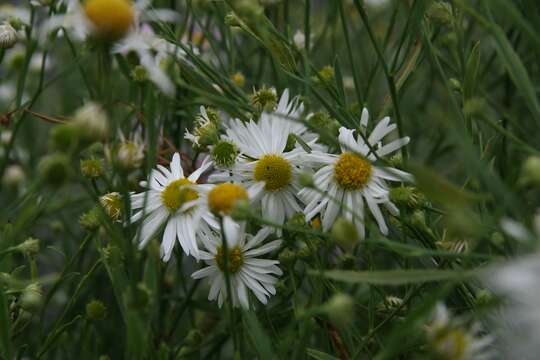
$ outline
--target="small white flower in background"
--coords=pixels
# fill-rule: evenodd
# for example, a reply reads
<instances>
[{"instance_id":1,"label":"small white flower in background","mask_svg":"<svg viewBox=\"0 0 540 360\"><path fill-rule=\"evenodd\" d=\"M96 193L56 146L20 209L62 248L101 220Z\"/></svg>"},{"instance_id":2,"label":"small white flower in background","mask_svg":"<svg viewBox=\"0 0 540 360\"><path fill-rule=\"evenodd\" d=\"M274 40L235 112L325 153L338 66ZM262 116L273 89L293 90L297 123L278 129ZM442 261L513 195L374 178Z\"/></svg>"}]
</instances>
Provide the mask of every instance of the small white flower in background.
<instances>
[{"instance_id":1,"label":"small white flower in background","mask_svg":"<svg viewBox=\"0 0 540 360\"><path fill-rule=\"evenodd\" d=\"M444 304L439 303L436 307L432 320L426 327L427 337L432 351L436 354L438 359L453 360L474 360L489 359L493 357L493 353L488 348L493 344L493 338L490 336L481 335L482 330L479 323L473 324L470 329L466 329L461 326L462 321L459 319L453 319L450 313Z\"/></svg>"},{"instance_id":2,"label":"small white flower in background","mask_svg":"<svg viewBox=\"0 0 540 360\"><path fill-rule=\"evenodd\" d=\"M491 267L485 272L484 281L489 288L495 293L502 296L504 301L501 307L491 318L497 334L497 349L503 353L503 358L530 360L538 359L537 355L540 351L540 339L538 335L540 331L540 254L531 255L513 260L505 264ZM528 241L535 238L540 238L540 212L537 212L533 220L533 231L529 231L526 227L512 220L511 228L517 228L517 233L525 233ZM515 237L516 231L504 229L510 236Z\"/></svg>"},{"instance_id":3,"label":"small white flower in background","mask_svg":"<svg viewBox=\"0 0 540 360\"><path fill-rule=\"evenodd\" d=\"M199 177L213 164L205 160L199 168L186 177L182 168L179 154L175 152L170 165L170 170L163 166L158 164L156 169L152 170L148 183L149 189L145 192L131 195L131 208L136 211L131 219L132 223L144 218L142 225L136 239L139 239L139 245L142 249L165 222L166 224L161 245L161 255L164 261L169 261L175 243L177 238L185 254L199 258L199 249L196 236L199 231L205 230L209 231L209 227L218 228L217 222L208 209L204 194L213 186L205 184L196 184Z\"/></svg>"},{"instance_id":4,"label":"small white flower in background","mask_svg":"<svg viewBox=\"0 0 540 360\"><path fill-rule=\"evenodd\" d=\"M12 188L17 187L23 183L26 179L24 171L20 165L15 164L9 165L6 169L2 179L2 184L7 188Z\"/></svg>"},{"instance_id":5,"label":"small white flower in background","mask_svg":"<svg viewBox=\"0 0 540 360\"><path fill-rule=\"evenodd\" d=\"M388 228L379 206L383 205L391 214L398 215L399 211L389 198L389 188L385 181L412 181L412 175L394 168L377 166L373 164L377 158L360 135L355 137L355 131L342 127L339 131L339 141L342 153L338 155L313 151L308 157L323 165L314 175L316 190L307 188L301 190L298 195L306 204L304 211L307 220L313 219L316 215L321 214L322 226L325 231L329 229L340 214L354 223L361 237L365 238L364 211L364 200L378 225L380 230L384 235L388 234ZM377 156L382 157L390 154L398 150L410 141L408 137L397 139L383 145L382 140L396 128L396 124L390 124L390 117L385 117L375 127L367 139ZM360 126L364 134L368 123L369 115L368 110L364 109L361 117Z\"/></svg>"},{"instance_id":6,"label":"small white flower in background","mask_svg":"<svg viewBox=\"0 0 540 360\"><path fill-rule=\"evenodd\" d=\"M210 176L210 182L223 182L230 181L242 183L246 188L253 202L261 205L263 218L280 225L297 212L303 211L295 194L299 191L298 176L307 165L305 157L306 153L302 148L296 148L291 151L286 151L288 137L291 132L292 122L288 121L272 121L271 116L262 116L258 123L253 121L243 122L238 119L233 119L226 131L228 140L237 145L241 154L235 164L229 169L220 170Z\"/></svg>"},{"instance_id":7,"label":"small white flower in background","mask_svg":"<svg viewBox=\"0 0 540 360\"><path fill-rule=\"evenodd\" d=\"M79 0L68 0L65 14L55 15L50 17L43 22L39 31L40 37L40 42L44 45L47 41L47 36L52 32L61 29L68 32L70 37L74 37L75 39L80 41L85 40L90 32L91 26L84 12Z\"/></svg>"},{"instance_id":8,"label":"small white flower in background","mask_svg":"<svg viewBox=\"0 0 540 360\"><path fill-rule=\"evenodd\" d=\"M18 39L18 36L16 30L8 23L3 23L5 24L0 24L0 49L6 49L10 48L15 45Z\"/></svg>"},{"instance_id":9,"label":"small white flower in background","mask_svg":"<svg viewBox=\"0 0 540 360\"><path fill-rule=\"evenodd\" d=\"M9 4L0 4L0 21L14 21L19 22L25 25L30 25L30 12L28 8L24 6L16 6Z\"/></svg>"},{"instance_id":10,"label":"small white flower in background","mask_svg":"<svg viewBox=\"0 0 540 360\"><path fill-rule=\"evenodd\" d=\"M281 240L275 240L268 243L262 244L271 232L268 228L261 229L256 235L252 236L245 233L245 224L237 224L229 218L225 217L223 223L223 231L227 245L227 269L225 265L223 243L221 237L216 233L209 232L203 233L201 237L205 250L201 250L201 259L205 261L208 266L191 274L194 279L209 278L211 285L208 300L217 300L220 308L227 298L227 290L225 272L226 268L230 276L230 281L233 305L237 307L249 308L248 289L252 292L261 303L266 304L269 297L276 294L275 285L277 279L274 275L282 275L281 269L277 266L280 261L258 258L258 256L268 254L281 246Z\"/></svg>"},{"instance_id":11,"label":"small white flower in background","mask_svg":"<svg viewBox=\"0 0 540 360\"><path fill-rule=\"evenodd\" d=\"M302 31L298 30L297 30L293 36L293 41L294 43L298 49L304 49L305 45L305 35Z\"/></svg>"},{"instance_id":12,"label":"small white flower in background","mask_svg":"<svg viewBox=\"0 0 540 360\"><path fill-rule=\"evenodd\" d=\"M98 141L106 138L108 134L108 118L106 113L102 106L93 102L88 102L77 110L74 114L72 123L80 129L84 137L92 141Z\"/></svg>"},{"instance_id":13,"label":"small white flower in background","mask_svg":"<svg viewBox=\"0 0 540 360\"><path fill-rule=\"evenodd\" d=\"M538 209L533 219L533 230L532 232L524 225L512 219L505 217L500 220L500 224L501 228L505 234L519 241L524 242L531 242L540 239L540 209Z\"/></svg>"}]
</instances>

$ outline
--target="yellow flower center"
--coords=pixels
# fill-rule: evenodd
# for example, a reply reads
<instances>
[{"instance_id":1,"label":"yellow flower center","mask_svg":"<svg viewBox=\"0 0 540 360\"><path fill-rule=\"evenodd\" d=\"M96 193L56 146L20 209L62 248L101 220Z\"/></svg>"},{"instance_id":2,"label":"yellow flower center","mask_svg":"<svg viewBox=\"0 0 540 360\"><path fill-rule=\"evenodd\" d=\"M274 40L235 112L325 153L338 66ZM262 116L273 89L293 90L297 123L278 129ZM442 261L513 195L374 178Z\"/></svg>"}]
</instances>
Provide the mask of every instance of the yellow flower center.
<instances>
[{"instance_id":1,"label":"yellow flower center","mask_svg":"<svg viewBox=\"0 0 540 360\"><path fill-rule=\"evenodd\" d=\"M368 183L372 172L372 166L370 162L355 154L351 153L343 153L335 164L334 167L334 175L337 182L344 190L360 190Z\"/></svg>"},{"instance_id":2,"label":"yellow flower center","mask_svg":"<svg viewBox=\"0 0 540 360\"><path fill-rule=\"evenodd\" d=\"M233 248L228 250L227 267L229 273L233 274L237 273L240 269L243 263L243 254L241 249L238 245ZM222 246L218 246L217 253L215 257L215 260L220 270L223 272L225 271L225 260L223 248Z\"/></svg>"},{"instance_id":3,"label":"yellow flower center","mask_svg":"<svg viewBox=\"0 0 540 360\"><path fill-rule=\"evenodd\" d=\"M186 186L188 185L195 184L187 179L183 178L184 179L179 179L172 182L162 191L161 195L162 203L166 207L172 212L176 211L180 206L187 202L195 200L199 197L198 193L194 190Z\"/></svg>"},{"instance_id":4,"label":"yellow flower center","mask_svg":"<svg viewBox=\"0 0 540 360\"><path fill-rule=\"evenodd\" d=\"M86 0L84 4L84 12L87 17L95 27L99 35L115 40L124 36L128 31L134 20L134 12L131 1L127 0Z\"/></svg>"},{"instance_id":5,"label":"yellow flower center","mask_svg":"<svg viewBox=\"0 0 540 360\"><path fill-rule=\"evenodd\" d=\"M245 189L240 185L229 183L224 183L214 187L208 194L208 204L211 211L215 213L230 214L236 202L240 200L248 200L248 195Z\"/></svg>"},{"instance_id":6,"label":"yellow flower center","mask_svg":"<svg viewBox=\"0 0 540 360\"><path fill-rule=\"evenodd\" d=\"M270 154L262 157L255 166L254 175L255 180L265 182L265 189L268 191L278 191L289 185L292 175L292 167L289 161L282 157L282 156Z\"/></svg>"},{"instance_id":7,"label":"yellow flower center","mask_svg":"<svg viewBox=\"0 0 540 360\"><path fill-rule=\"evenodd\" d=\"M464 332L457 329L455 329L443 334L439 337L435 339L434 344L435 349L442 359L449 360L464 360L466 351L468 344L468 340Z\"/></svg>"}]
</instances>

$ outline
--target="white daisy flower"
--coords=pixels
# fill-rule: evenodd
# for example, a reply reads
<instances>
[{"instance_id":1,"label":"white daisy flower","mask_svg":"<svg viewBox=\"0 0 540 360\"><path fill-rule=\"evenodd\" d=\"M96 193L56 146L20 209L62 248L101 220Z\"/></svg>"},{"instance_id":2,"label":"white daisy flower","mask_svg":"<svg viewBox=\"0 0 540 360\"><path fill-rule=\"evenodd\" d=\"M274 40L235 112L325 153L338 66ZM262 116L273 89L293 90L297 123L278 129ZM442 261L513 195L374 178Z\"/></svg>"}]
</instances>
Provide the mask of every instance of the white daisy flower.
<instances>
[{"instance_id":1,"label":"white daisy flower","mask_svg":"<svg viewBox=\"0 0 540 360\"><path fill-rule=\"evenodd\" d=\"M252 120L245 123L237 119L231 121L231 125L226 131L228 139L234 143L239 149L241 154L235 164L229 169L224 169L210 176L210 182L224 182L229 181L242 183L246 188L253 202L261 204L263 218L278 224L282 224L295 213L302 210L296 195L299 189L297 182L299 173L308 165L305 158L306 152L300 148L296 148L291 151L286 151L287 139L291 129L290 122L280 121L272 121L269 116L262 116L258 124Z\"/></svg>"},{"instance_id":2,"label":"white daisy flower","mask_svg":"<svg viewBox=\"0 0 540 360\"><path fill-rule=\"evenodd\" d=\"M130 221L135 222L144 217L141 228L136 238L140 241L139 245L142 249L162 225L166 223L161 246L161 255L164 261L169 261L176 239L178 239L183 250L188 255L199 257L199 249L196 237L198 231L209 231L209 227L218 228L219 226L208 208L205 196L206 191L211 185L197 183L198 178L213 164L208 161L204 161L201 166L186 178L181 165L179 153L175 153L170 165L170 170L163 166L158 164L156 169L152 170L149 179L149 189L145 192L131 195L131 207L136 211Z\"/></svg>"},{"instance_id":3,"label":"white daisy flower","mask_svg":"<svg viewBox=\"0 0 540 360\"><path fill-rule=\"evenodd\" d=\"M228 253L227 262L227 267L230 278L230 282L233 305L237 307L249 308L247 289L251 290L256 297L261 303L266 304L270 296L276 294L275 285L277 279L274 275L282 275L281 269L277 266L280 262L276 260L261 259L257 257L271 252L280 247L282 240L277 240L261 245L271 232L269 228L263 228L254 237L245 233L245 224L236 223L226 216L223 222L223 230L227 244ZM218 300L218 304L221 308L227 297L227 288L225 274L225 260L222 239L216 233L206 232L201 237L206 250L201 250L201 257L209 266L192 273L192 278L199 279L208 277L211 283L208 300Z\"/></svg>"},{"instance_id":4,"label":"white daisy flower","mask_svg":"<svg viewBox=\"0 0 540 360\"><path fill-rule=\"evenodd\" d=\"M433 317L431 321L426 328L428 340L432 349L440 359L473 360L489 359L493 357L493 353L488 350L494 339L490 336L482 335L482 329L479 323L474 323L469 330L458 325L463 322L459 319L452 319L451 314L444 304L439 303L436 307Z\"/></svg>"},{"instance_id":5,"label":"white daisy flower","mask_svg":"<svg viewBox=\"0 0 540 360\"><path fill-rule=\"evenodd\" d=\"M378 224L380 231L384 234L388 234L388 229L381 211L378 205L383 205L394 215L399 215L399 209L389 200L389 189L385 180L396 181L412 181L412 175L394 168L377 166L373 163L377 158L361 136L355 137L355 131L342 127L339 131L339 139L342 153L338 155L318 152L314 152L309 155L312 159L323 165L314 175L316 190L305 188L299 192L300 198L307 204L304 210L307 220L314 218L317 214L321 215L323 230L328 230L340 214L353 222L362 238L365 236L364 217L364 200ZM390 124L390 117L385 117L375 127L367 139L368 142L374 150L378 157L383 157L396 151L409 142L408 137L398 139L383 145L382 140L396 128L396 124ZM364 133L368 122L369 116L367 109L363 109L360 125Z\"/></svg>"}]
</instances>

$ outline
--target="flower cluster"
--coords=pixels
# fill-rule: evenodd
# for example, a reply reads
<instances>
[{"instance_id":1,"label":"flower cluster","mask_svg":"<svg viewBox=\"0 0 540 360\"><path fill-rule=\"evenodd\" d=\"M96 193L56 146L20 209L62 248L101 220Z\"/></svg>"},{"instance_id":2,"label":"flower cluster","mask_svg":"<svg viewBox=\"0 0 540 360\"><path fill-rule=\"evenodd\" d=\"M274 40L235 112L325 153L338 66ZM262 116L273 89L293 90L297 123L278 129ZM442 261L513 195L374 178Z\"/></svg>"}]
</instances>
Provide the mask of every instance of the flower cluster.
<instances>
[{"instance_id":1,"label":"flower cluster","mask_svg":"<svg viewBox=\"0 0 540 360\"><path fill-rule=\"evenodd\" d=\"M400 182L413 180L411 175L395 168L378 165L380 159L397 151L410 141L407 137L384 141L397 128L386 116L368 133L368 110L363 110L357 129L339 128L339 153L328 152L329 147L319 142L318 134L310 130L309 125L304 119L304 105L296 98L289 100L289 91L285 90L276 106L264 110L259 117L245 121L237 119L219 122L217 112L202 107L197 129L186 133L186 138L200 149L206 148L209 154L198 168L189 175L184 174L179 153L175 153L168 169L160 164L151 173L147 183L148 191L131 195L132 221L144 220L136 239L143 248L164 224L160 255L168 262L177 239L185 254L206 262L209 266L194 273L193 278L210 277L211 284L209 300L218 299L220 307L227 295L225 274L229 275L234 305L249 307L246 289L250 289L259 301L265 304L269 296L275 294L276 275L282 274L277 261L257 258L279 248L284 224L296 214L303 213L306 220L319 219L323 231L328 231L340 216L353 223L361 238L365 236L365 224L368 220L364 213L365 203L383 235L389 232L381 207L393 215L398 215L399 210L389 197L390 189L387 181ZM249 202L252 217L262 219L258 231L253 235L246 232L245 220L234 221L232 215L239 201ZM314 173L314 180L310 187L303 187L300 178L306 172ZM209 126L215 139L208 143L201 140ZM209 173L208 182L201 181L203 173ZM215 157L217 147L222 147L219 158ZM218 161L228 157L228 162Z\"/></svg>"}]
</instances>

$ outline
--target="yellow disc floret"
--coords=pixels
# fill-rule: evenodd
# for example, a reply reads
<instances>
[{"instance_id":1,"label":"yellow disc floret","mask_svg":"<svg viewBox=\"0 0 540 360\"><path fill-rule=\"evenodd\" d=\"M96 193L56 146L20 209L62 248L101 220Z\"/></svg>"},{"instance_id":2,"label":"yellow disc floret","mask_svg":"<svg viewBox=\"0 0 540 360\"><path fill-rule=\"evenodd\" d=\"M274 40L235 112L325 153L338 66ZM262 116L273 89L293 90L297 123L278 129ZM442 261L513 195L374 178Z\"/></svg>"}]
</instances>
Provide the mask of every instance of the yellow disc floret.
<instances>
[{"instance_id":1,"label":"yellow disc floret","mask_svg":"<svg viewBox=\"0 0 540 360\"><path fill-rule=\"evenodd\" d=\"M345 190L360 190L368 183L372 172L372 166L370 162L355 154L347 152L342 154L334 166L334 175L337 183Z\"/></svg>"},{"instance_id":2,"label":"yellow disc floret","mask_svg":"<svg viewBox=\"0 0 540 360\"><path fill-rule=\"evenodd\" d=\"M230 214L236 202L240 200L248 200L248 195L245 189L241 185L229 183L224 183L216 186L209 192L208 197L208 205L211 211L215 213L222 214Z\"/></svg>"},{"instance_id":3,"label":"yellow disc floret","mask_svg":"<svg viewBox=\"0 0 540 360\"><path fill-rule=\"evenodd\" d=\"M173 212L180 208L184 203L198 199L198 193L190 187L193 183L187 179L183 178L184 179L179 179L172 182L168 185L165 188L161 193L161 198L163 205L169 209L169 211Z\"/></svg>"},{"instance_id":4,"label":"yellow disc floret","mask_svg":"<svg viewBox=\"0 0 540 360\"><path fill-rule=\"evenodd\" d=\"M434 339L433 345L440 358L446 360L464 360L466 357L466 350L469 345L469 341L466 334L459 329L454 329L447 332L441 333L438 337Z\"/></svg>"},{"instance_id":5,"label":"yellow disc floret","mask_svg":"<svg viewBox=\"0 0 540 360\"><path fill-rule=\"evenodd\" d=\"M292 177L292 167L289 161L278 155L270 154L262 157L257 163L254 170L254 177L256 181L265 181L265 189L268 191L278 191L289 185Z\"/></svg>"},{"instance_id":6,"label":"yellow disc floret","mask_svg":"<svg viewBox=\"0 0 540 360\"><path fill-rule=\"evenodd\" d=\"M243 256L242 249L238 246L236 246L231 249L228 249L227 266L228 271L231 275L237 273L240 269L244 261ZM220 270L223 272L225 271L225 260L223 248L222 246L218 246L217 253L215 256L215 260Z\"/></svg>"},{"instance_id":7,"label":"yellow disc floret","mask_svg":"<svg viewBox=\"0 0 540 360\"><path fill-rule=\"evenodd\" d=\"M114 40L121 38L127 33L134 20L135 15L131 1L127 0L86 0L84 4L84 12L87 17L95 28L97 35Z\"/></svg>"}]
</instances>

